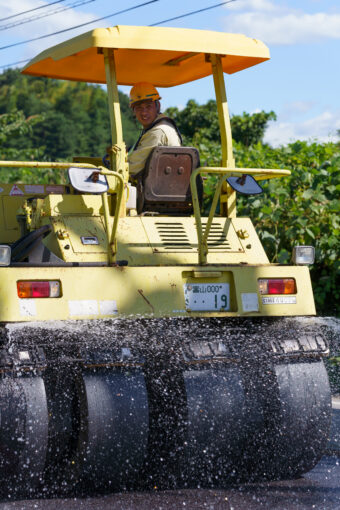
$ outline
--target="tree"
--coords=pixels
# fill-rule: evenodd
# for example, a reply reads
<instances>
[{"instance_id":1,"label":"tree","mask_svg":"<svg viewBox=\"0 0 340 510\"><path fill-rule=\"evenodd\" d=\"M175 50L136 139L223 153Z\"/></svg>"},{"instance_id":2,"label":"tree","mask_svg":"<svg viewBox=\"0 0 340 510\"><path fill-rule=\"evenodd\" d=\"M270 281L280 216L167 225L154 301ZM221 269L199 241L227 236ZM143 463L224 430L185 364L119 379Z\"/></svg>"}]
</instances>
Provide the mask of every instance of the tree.
<instances>
[{"instance_id":1,"label":"tree","mask_svg":"<svg viewBox=\"0 0 340 510\"><path fill-rule=\"evenodd\" d=\"M101 86L35 77L25 76L14 70L8 70L0 76L0 113L9 113L15 110L22 110L26 117L38 114L43 114L32 133L19 134L16 138L8 138L5 143L7 147L17 147L30 148L45 147L45 156L48 160L69 159L76 155L103 156L110 141L110 130L107 97L107 93ZM121 106L124 139L128 145L132 145L138 136L138 130L132 114L127 96L120 91L119 95Z\"/></svg>"},{"instance_id":2,"label":"tree","mask_svg":"<svg viewBox=\"0 0 340 510\"><path fill-rule=\"evenodd\" d=\"M23 152L21 148L11 149L6 148L6 143L12 136L26 136L32 134L32 126L41 120L41 116L31 116L26 119L23 113L24 112L15 110L10 113L0 115L0 142L1 146L0 153L0 159L5 160L9 157L16 159L22 159ZM28 155L29 158L32 153L29 149L23 153Z\"/></svg>"},{"instance_id":3,"label":"tree","mask_svg":"<svg viewBox=\"0 0 340 510\"><path fill-rule=\"evenodd\" d=\"M186 141L189 140L193 143L197 140L205 140L213 142L219 142L220 138L219 124L216 104L216 100L209 100L206 104L200 105L194 100L189 100L185 108L180 110L176 107L168 108L166 114L174 119ZM245 112L241 115L235 115L231 117L231 125L233 138L236 142L240 142L247 147L262 141L265 130L270 120L276 120L276 115L273 111L267 112L262 111L258 113L250 114Z\"/></svg>"},{"instance_id":4,"label":"tree","mask_svg":"<svg viewBox=\"0 0 340 510\"><path fill-rule=\"evenodd\" d=\"M0 160L33 160L40 159L44 151L40 148L23 148L19 146L15 147L6 147L6 143L11 137L32 135L32 129L34 125L41 120L41 116L37 115L26 118L22 111L15 110L8 114L4 114L0 115ZM32 169L22 168L10 168L0 167L0 182L16 182L20 180L27 182L32 178ZM49 173L45 170L39 178L43 178Z\"/></svg>"},{"instance_id":5,"label":"tree","mask_svg":"<svg viewBox=\"0 0 340 510\"><path fill-rule=\"evenodd\" d=\"M206 139L210 141L218 141L220 136L219 133L219 125L217 112L216 101L212 99L203 105L199 105L196 101L191 99L187 103L186 107L180 111L177 107L168 108L165 113L175 121L181 133L185 140L195 140L198 136L202 139Z\"/></svg>"},{"instance_id":6,"label":"tree","mask_svg":"<svg viewBox=\"0 0 340 510\"><path fill-rule=\"evenodd\" d=\"M339 217L340 203L339 197L340 185L340 148L338 144L298 141L276 149L261 143L246 148L242 143L234 143L234 155L238 168L267 168L290 169L293 174L289 177L260 182L265 191L261 196L245 197L238 195L237 202L237 216L248 216L252 218L270 261L278 263L285 263L290 261L292 250L295 245L313 245L316 250L316 262L311 268L311 273L315 299L318 313L340 315L340 221ZM206 157L209 166L217 166L221 158L220 145L205 140L198 144L202 161ZM205 204L210 203L215 185L215 178L210 176L205 183Z\"/></svg>"},{"instance_id":7,"label":"tree","mask_svg":"<svg viewBox=\"0 0 340 510\"><path fill-rule=\"evenodd\" d=\"M241 142L244 146L248 147L256 144L262 142L265 131L270 120L276 120L276 115L273 111L267 112L262 111L254 114L249 114L245 112L241 115L234 115L231 119L231 123L233 138L236 142Z\"/></svg>"}]
</instances>

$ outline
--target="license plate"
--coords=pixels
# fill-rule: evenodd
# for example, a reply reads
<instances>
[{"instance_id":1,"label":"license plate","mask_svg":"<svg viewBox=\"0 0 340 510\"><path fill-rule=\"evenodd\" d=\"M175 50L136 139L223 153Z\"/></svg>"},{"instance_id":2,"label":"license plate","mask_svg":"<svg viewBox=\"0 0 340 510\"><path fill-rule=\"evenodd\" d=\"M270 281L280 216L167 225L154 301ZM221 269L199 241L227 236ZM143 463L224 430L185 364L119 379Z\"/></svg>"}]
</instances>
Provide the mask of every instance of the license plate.
<instances>
[{"instance_id":1,"label":"license plate","mask_svg":"<svg viewBox=\"0 0 340 510\"><path fill-rule=\"evenodd\" d=\"M198 311L225 311L230 309L230 291L229 284L225 283L190 283L188 284L184 284L184 291L185 305L187 310Z\"/></svg>"}]
</instances>

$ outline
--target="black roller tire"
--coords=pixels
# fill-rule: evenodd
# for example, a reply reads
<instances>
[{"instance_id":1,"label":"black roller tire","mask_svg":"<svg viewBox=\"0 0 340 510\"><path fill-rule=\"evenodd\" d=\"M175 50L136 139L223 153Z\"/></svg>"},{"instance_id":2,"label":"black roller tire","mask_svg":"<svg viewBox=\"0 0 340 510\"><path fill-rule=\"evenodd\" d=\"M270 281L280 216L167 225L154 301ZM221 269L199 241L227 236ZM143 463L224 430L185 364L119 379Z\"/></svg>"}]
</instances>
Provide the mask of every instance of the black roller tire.
<instances>
[{"instance_id":1,"label":"black roller tire","mask_svg":"<svg viewBox=\"0 0 340 510\"><path fill-rule=\"evenodd\" d=\"M183 466L183 472L189 485L214 485L227 482L237 482L291 478L299 476L313 468L322 457L328 438L331 416L331 401L327 374L322 361L303 361L301 362L255 366L225 365L208 368L202 367L189 370L185 373L188 415L187 424L187 445Z\"/></svg>"},{"instance_id":2,"label":"black roller tire","mask_svg":"<svg viewBox=\"0 0 340 510\"><path fill-rule=\"evenodd\" d=\"M2 491L6 490L8 494L30 492L38 487L41 482L47 455L48 416L45 389L42 377L24 377L12 379L5 377L0 382L0 413L1 417L0 432L0 475Z\"/></svg>"},{"instance_id":3,"label":"black roller tire","mask_svg":"<svg viewBox=\"0 0 340 510\"><path fill-rule=\"evenodd\" d=\"M257 410L252 406L253 415L258 417L258 426L256 436L252 432L246 453L245 460L250 479L272 479L295 478L307 472L315 466L323 454L328 440L331 421L331 397L327 373L323 361L319 360L306 360L300 362L279 364L267 371L268 378L262 377L255 382L258 389Z\"/></svg>"},{"instance_id":4,"label":"black roller tire","mask_svg":"<svg viewBox=\"0 0 340 510\"><path fill-rule=\"evenodd\" d=\"M76 454L75 467L78 479L84 487L88 489L113 488L130 486L137 477L142 467L146 454L148 442L148 429L149 423L148 402L143 373L140 369L103 369L94 371L84 371L81 403L80 432Z\"/></svg>"}]
</instances>

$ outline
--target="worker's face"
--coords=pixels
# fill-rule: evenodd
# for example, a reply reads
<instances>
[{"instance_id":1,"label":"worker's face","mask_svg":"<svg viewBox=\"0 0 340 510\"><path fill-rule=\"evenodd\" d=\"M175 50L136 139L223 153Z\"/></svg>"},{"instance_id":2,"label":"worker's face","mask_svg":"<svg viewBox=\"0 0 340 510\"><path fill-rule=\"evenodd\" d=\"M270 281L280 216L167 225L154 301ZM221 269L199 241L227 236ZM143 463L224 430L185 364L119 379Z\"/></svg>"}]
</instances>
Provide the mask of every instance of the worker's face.
<instances>
[{"instance_id":1,"label":"worker's face","mask_svg":"<svg viewBox=\"0 0 340 510\"><path fill-rule=\"evenodd\" d=\"M146 128L151 125L156 118L158 113L157 108L156 101L143 101L135 105L133 108L134 113L137 119L142 125L145 129Z\"/></svg>"}]
</instances>

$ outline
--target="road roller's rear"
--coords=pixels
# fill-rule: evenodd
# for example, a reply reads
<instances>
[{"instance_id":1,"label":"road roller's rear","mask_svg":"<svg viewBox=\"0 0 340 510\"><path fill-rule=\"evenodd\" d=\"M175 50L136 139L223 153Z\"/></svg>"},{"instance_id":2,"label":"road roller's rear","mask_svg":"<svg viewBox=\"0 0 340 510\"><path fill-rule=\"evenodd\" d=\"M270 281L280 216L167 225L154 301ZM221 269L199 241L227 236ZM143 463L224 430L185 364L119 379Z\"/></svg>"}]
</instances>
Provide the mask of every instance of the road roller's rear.
<instances>
[{"instance_id":1,"label":"road roller's rear","mask_svg":"<svg viewBox=\"0 0 340 510\"><path fill-rule=\"evenodd\" d=\"M262 191L257 181L290 175L288 170L236 168L233 157L231 133L223 74L239 71L269 58L268 50L261 42L238 35L165 28L118 27L95 30L40 53L24 70L27 74L107 84L113 143L106 158L75 157L72 162L0 162L2 167L35 167L64 168L70 180L66 185L1 184L0 254L1 292L0 321L0 474L2 493L14 492L104 490L225 484L251 480L296 477L312 468L322 456L327 441L331 414L330 391L322 359L329 352L325 339L312 320L315 310L308 267L313 261L313 247L295 246L291 265L270 264L250 219L236 217L236 193L253 194ZM200 167L198 150L191 147L157 147L151 155L137 190L131 183L122 133L117 85L151 80L155 86L173 86L209 75L213 75L221 130L222 158L221 167ZM215 175L216 188L209 213L203 217L200 212L202 175Z\"/></svg>"}]
</instances>

